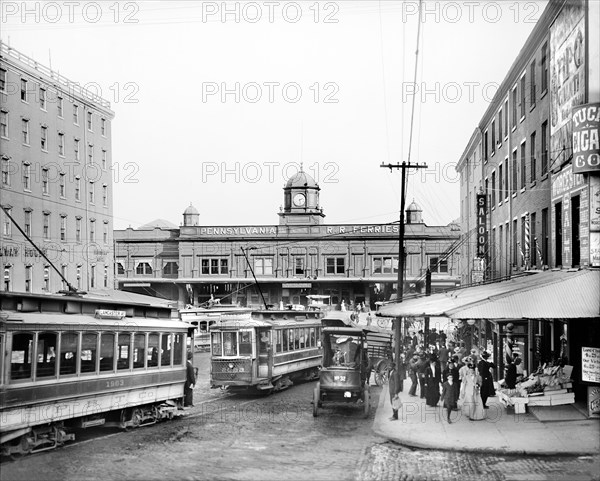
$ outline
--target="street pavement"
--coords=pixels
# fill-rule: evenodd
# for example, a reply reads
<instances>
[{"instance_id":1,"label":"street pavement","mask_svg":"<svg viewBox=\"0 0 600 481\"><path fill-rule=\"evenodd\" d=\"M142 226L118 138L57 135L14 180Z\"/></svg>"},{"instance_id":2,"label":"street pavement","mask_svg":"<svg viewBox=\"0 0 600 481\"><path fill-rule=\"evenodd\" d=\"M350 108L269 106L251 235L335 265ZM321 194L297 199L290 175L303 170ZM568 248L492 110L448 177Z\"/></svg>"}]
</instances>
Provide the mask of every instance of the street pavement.
<instances>
[{"instance_id":1,"label":"street pavement","mask_svg":"<svg viewBox=\"0 0 600 481\"><path fill-rule=\"evenodd\" d=\"M489 409L485 410L486 419L478 421L471 421L459 411L454 411L451 417L452 423L448 424L446 410L439 406L434 408L426 405L423 398L408 396L409 380L404 383L405 389L399 395L403 405L397 421L391 421L392 410L387 386L382 390L373 426L375 433L403 445L418 448L505 454L558 455L598 455L600 451L600 419L586 419L579 421L566 421L540 422L531 413L515 414L512 409L505 408L496 397L488 399Z\"/></svg>"}]
</instances>

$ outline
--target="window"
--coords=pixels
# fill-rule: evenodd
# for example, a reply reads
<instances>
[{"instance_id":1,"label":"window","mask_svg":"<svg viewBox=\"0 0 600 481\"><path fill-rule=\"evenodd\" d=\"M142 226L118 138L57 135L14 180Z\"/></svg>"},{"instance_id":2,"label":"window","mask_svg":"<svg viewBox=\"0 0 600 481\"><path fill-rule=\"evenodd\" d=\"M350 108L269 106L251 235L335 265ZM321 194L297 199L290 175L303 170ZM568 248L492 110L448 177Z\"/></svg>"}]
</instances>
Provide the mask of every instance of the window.
<instances>
[{"instance_id":1,"label":"window","mask_svg":"<svg viewBox=\"0 0 600 481\"><path fill-rule=\"evenodd\" d=\"M509 99L505 100L504 109L504 131L505 137L508 137L509 133L509 124L508 126L509 120L509 115L508 100Z\"/></svg>"},{"instance_id":2,"label":"window","mask_svg":"<svg viewBox=\"0 0 600 481\"><path fill-rule=\"evenodd\" d=\"M484 161L487 162L488 160L488 131L486 130L484 134L484 147L483 145L484 151Z\"/></svg>"},{"instance_id":3,"label":"window","mask_svg":"<svg viewBox=\"0 0 600 481\"><path fill-rule=\"evenodd\" d=\"M228 265L228 258L203 258L201 261L201 274L205 275L229 274Z\"/></svg>"},{"instance_id":4,"label":"window","mask_svg":"<svg viewBox=\"0 0 600 481\"><path fill-rule=\"evenodd\" d=\"M107 166L107 151L104 149L102 149L101 165L103 170L106 170Z\"/></svg>"},{"instance_id":5,"label":"window","mask_svg":"<svg viewBox=\"0 0 600 481\"><path fill-rule=\"evenodd\" d=\"M493 207L496 203L496 173L494 170L492 173L491 180L492 184L491 193L491 201Z\"/></svg>"},{"instance_id":6,"label":"window","mask_svg":"<svg viewBox=\"0 0 600 481\"><path fill-rule=\"evenodd\" d=\"M516 128L517 122L517 88L516 85L513 89L512 94L512 128Z\"/></svg>"},{"instance_id":7,"label":"window","mask_svg":"<svg viewBox=\"0 0 600 481\"><path fill-rule=\"evenodd\" d=\"M42 110L46 110L46 89L42 87L40 87L39 92L39 99L40 107Z\"/></svg>"},{"instance_id":8,"label":"window","mask_svg":"<svg viewBox=\"0 0 600 481\"><path fill-rule=\"evenodd\" d=\"M76 222L75 231L75 238L76 242L81 242L81 232L82 218L78 216L75 221Z\"/></svg>"},{"instance_id":9,"label":"window","mask_svg":"<svg viewBox=\"0 0 600 481\"><path fill-rule=\"evenodd\" d=\"M239 356L252 356L252 331L240 331L239 336Z\"/></svg>"},{"instance_id":10,"label":"window","mask_svg":"<svg viewBox=\"0 0 600 481\"><path fill-rule=\"evenodd\" d=\"M87 127L89 131L93 131L92 112L87 111Z\"/></svg>"},{"instance_id":11,"label":"window","mask_svg":"<svg viewBox=\"0 0 600 481\"><path fill-rule=\"evenodd\" d=\"M79 161L80 159L80 143L79 139L74 139L74 157L76 161Z\"/></svg>"},{"instance_id":12,"label":"window","mask_svg":"<svg viewBox=\"0 0 600 481\"><path fill-rule=\"evenodd\" d=\"M43 238L45 239L49 239L50 237L50 213L44 212L43 215Z\"/></svg>"},{"instance_id":13,"label":"window","mask_svg":"<svg viewBox=\"0 0 600 481\"><path fill-rule=\"evenodd\" d=\"M31 165L28 163L23 163L23 189L29 191L31 188Z\"/></svg>"},{"instance_id":14,"label":"window","mask_svg":"<svg viewBox=\"0 0 600 481\"><path fill-rule=\"evenodd\" d=\"M74 194L76 202L81 200L81 178L78 176L76 176L74 184L75 184L74 189Z\"/></svg>"},{"instance_id":15,"label":"window","mask_svg":"<svg viewBox=\"0 0 600 481\"><path fill-rule=\"evenodd\" d=\"M10 237L12 232L11 227L11 221L8 216L3 216L3 225L2 232L3 236L8 237ZM12 209L8 208L5 208L7 212L10 216Z\"/></svg>"},{"instance_id":16,"label":"window","mask_svg":"<svg viewBox=\"0 0 600 481\"><path fill-rule=\"evenodd\" d=\"M4 272L4 281L5 291L10 291L11 289L11 276L12 272L11 270L11 266L7 265L5 265Z\"/></svg>"},{"instance_id":17,"label":"window","mask_svg":"<svg viewBox=\"0 0 600 481\"><path fill-rule=\"evenodd\" d=\"M398 273L398 257L373 257L372 262L372 270L373 274Z\"/></svg>"},{"instance_id":18,"label":"window","mask_svg":"<svg viewBox=\"0 0 600 481\"><path fill-rule=\"evenodd\" d=\"M7 75L7 71L4 69L0 69L0 91L6 93Z\"/></svg>"},{"instance_id":19,"label":"window","mask_svg":"<svg viewBox=\"0 0 600 481\"><path fill-rule=\"evenodd\" d=\"M237 349L237 332L222 332L223 342L223 356L238 356Z\"/></svg>"},{"instance_id":20,"label":"window","mask_svg":"<svg viewBox=\"0 0 600 481\"><path fill-rule=\"evenodd\" d=\"M47 151L48 144L47 139L47 128L46 126L42 126L41 129L41 148L42 150Z\"/></svg>"},{"instance_id":21,"label":"window","mask_svg":"<svg viewBox=\"0 0 600 481\"><path fill-rule=\"evenodd\" d=\"M3 156L1 160L1 167L2 171L1 176L2 185L9 186L10 186L11 180L10 175L11 171L10 160L7 156Z\"/></svg>"},{"instance_id":22,"label":"window","mask_svg":"<svg viewBox=\"0 0 600 481\"><path fill-rule=\"evenodd\" d=\"M25 268L25 292L32 292L32 266L30 265L26 265Z\"/></svg>"},{"instance_id":23,"label":"window","mask_svg":"<svg viewBox=\"0 0 600 481\"><path fill-rule=\"evenodd\" d=\"M106 135L106 119L102 118L101 119L101 135L104 136Z\"/></svg>"},{"instance_id":24,"label":"window","mask_svg":"<svg viewBox=\"0 0 600 481\"><path fill-rule=\"evenodd\" d=\"M98 334L90 332L82 332L81 351L81 366L80 373L96 373L97 349Z\"/></svg>"},{"instance_id":25,"label":"window","mask_svg":"<svg viewBox=\"0 0 600 481\"><path fill-rule=\"evenodd\" d=\"M518 186L518 176L517 155L517 150L515 149L512 154L512 161L511 165L512 171L512 191L514 194L517 190Z\"/></svg>"},{"instance_id":26,"label":"window","mask_svg":"<svg viewBox=\"0 0 600 481\"><path fill-rule=\"evenodd\" d=\"M150 333L148 336L147 367L158 367L159 340L159 333Z\"/></svg>"},{"instance_id":27,"label":"window","mask_svg":"<svg viewBox=\"0 0 600 481\"><path fill-rule=\"evenodd\" d=\"M530 139L530 178L531 182L535 181L536 179L536 162L535 149L536 133L535 131L531 134Z\"/></svg>"},{"instance_id":28,"label":"window","mask_svg":"<svg viewBox=\"0 0 600 481\"><path fill-rule=\"evenodd\" d=\"M145 366L146 354L145 356L146 342L146 337L145 333L134 333L133 352L133 368L135 369L144 368Z\"/></svg>"},{"instance_id":29,"label":"window","mask_svg":"<svg viewBox=\"0 0 600 481\"><path fill-rule=\"evenodd\" d=\"M498 185L498 201L501 202L504 197L504 187L503 168L503 164L499 164Z\"/></svg>"},{"instance_id":30,"label":"window","mask_svg":"<svg viewBox=\"0 0 600 481\"><path fill-rule=\"evenodd\" d=\"M432 273L448 273L448 262L447 258L442 259L441 257L430 257L429 262L429 268Z\"/></svg>"},{"instance_id":31,"label":"window","mask_svg":"<svg viewBox=\"0 0 600 481\"><path fill-rule=\"evenodd\" d=\"M79 123L79 109L77 104L74 104L73 107L73 120L74 124L78 125Z\"/></svg>"},{"instance_id":32,"label":"window","mask_svg":"<svg viewBox=\"0 0 600 481\"><path fill-rule=\"evenodd\" d=\"M273 258L269 257L262 258L258 257L259 258L254 258L254 270L256 275L273 275Z\"/></svg>"},{"instance_id":33,"label":"window","mask_svg":"<svg viewBox=\"0 0 600 481\"><path fill-rule=\"evenodd\" d=\"M95 242L95 228L96 230L95 220L93 219L90 220L89 234L89 238L90 242Z\"/></svg>"},{"instance_id":34,"label":"window","mask_svg":"<svg viewBox=\"0 0 600 481\"><path fill-rule=\"evenodd\" d=\"M61 198L65 198L66 196L66 185L65 180L66 176L64 173L60 173L59 176L59 194Z\"/></svg>"},{"instance_id":35,"label":"window","mask_svg":"<svg viewBox=\"0 0 600 481\"><path fill-rule=\"evenodd\" d=\"M44 265L43 272L43 283L42 290L48 292L49 292L50 288L50 266L48 265Z\"/></svg>"},{"instance_id":36,"label":"window","mask_svg":"<svg viewBox=\"0 0 600 481\"><path fill-rule=\"evenodd\" d=\"M124 267L122 263L118 262L117 265L117 274L120 275L124 275L125 273Z\"/></svg>"},{"instance_id":37,"label":"window","mask_svg":"<svg viewBox=\"0 0 600 481\"><path fill-rule=\"evenodd\" d=\"M60 375L72 375L76 374L76 366L78 357L78 348L79 334L72 332L64 332L61 334L60 351Z\"/></svg>"},{"instance_id":38,"label":"window","mask_svg":"<svg viewBox=\"0 0 600 481\"><path fill-rule=\"evenodd\" d=\"M168 261L170 262L166 262L163 268L163 274L168 275L177 275L178 273L178 263L173 261ZM123 270L123 266L120 264L118 264L118 268L120 267L121 270ZM119 274L124 274L124 270L123 272L119 272Z\"/></svg>"},{"instance_id":39,"label":"window","mask_svg":"<svg viewBox=\"0 0 600 481\"><path fill-rule=\"evenodd\" d=\"M520 147L521 167L521 188L525 188L526 182L526 144L527 143L523 142Z\"/></svg>"},{"instance_id":40,"label":"window","mask_svg":"<svg viewBox=\"0 0 600 481\"><path fill-rule=\"evenodd\" d=\"M93 164L93 146L92 144L88 144L88 164Z\"/></svg>"},{"instance_id":41,"label":"window","mask_svg":"<svg viewBox=\"0 0 600 481\"><path fill-rule=\"evenodd\" d=\"M89 202L90 204L94 204L95 202L95 194L94 183L95 182L91 181L89 183L89 193L88 191L89 197Z\"/></svg>"},{"instance_id":42,"label":"window","mask_svg":"<svg viewBox=\"0 0 600 481\"><path fill-rule=\"evenodd\" d=\"M104 331L101 335L100 350L100 372L110 371L114 371L114 361L115 339L115 334L111 333L104 333Z\"/></svg>"},{"instance_id":43,"label":"window","mask_svg":"<svg viewBox=\"0 0 600 481\"><path fill-rule=\"evenodd\" d=\"M302 257L295 257L294 260L294 274L297 275L304 275L305 271L305 259Z\"/></svg>"},{"instance_id":44,"label":"window","mask_svg":"<svg viewBox=\"0 0 600 481\"><path fill-rule=\"evenodd\" d=\"M136 274L141 275L149 275L153 273L153 270L149 262L139 261L136 267Z\"/></svg>"},{"instance_id":45,"label":"window","mask_svg":"<svg viewBox=\"0 0 600 481\"><path fill-rule=\"evenodd\" d=\"M36 379L47 377L54 377L57 375L56 371L57 365L56 360L57 338L58 337L56 333L48 332L41 332L38 334L37 345L37 356Z\"/></svg>"},{"instance_id":46,"label":"window","mask_svg":"<svg viewBox=\"0 0 600 481\"><path fill-rule=\"evenodd\" d=\"M108 286L108 266L105 265L103 271L103 284L106 289Z\"/></svg>"},{"instance_id":47,"label":"window","mask_svg":"<svg viewBox=\"0 0 600 481\"><path fill-rule=\"evenodd\" d=\"M536 80L535 75L536 67L536 63L535 59L531 62L530 69L530 100L532 108L535 106L536 102Z\"/></svg>"},{"instance_id":48,"label":"window","mask_svg":"<svg viewBox=\"0 0 600 481\"><path fill-rule=\"evenodd\" d=\"M162 334L161 339L161 366L171 366L171 357L172 352L171 335L169 334ZM220 337L220 333L216 333L219 335Z\"/></svg>"},{"instance_id":49,"label":"window","mask_svg":"<svg viewBox=\"0 0 600 481\"><path fill-rule=\"evenodd\" d=\"M96 286L96 265L94 264L93 263L90 267L90 286L91 288L95 288Z\"/></svg>"},{"instance_id":50,"label":"window","mask_svg":"<svg viewBox=\"0 0 600 481\"><path fill-rule=\"evenodd\" d=\"M504 158L505 178L504 184L505 194L505 198L508 198L510 192L509 173L509 160L508 156Z\"/></svg>"},{"instance_id":51,"label":"window","mask_svg":"<svg viewBox=\"0 0 600 481\"><path fill-rule=\"evenodd\" d=\"M63 116L63 99L59 94L57 97L57 107L58 117L62 118Z\"/></svg>"},{"instance_id":52,"label":"window","mask_svg":"<svg viewBox=\"0 0 600 481\"><path fill-rule=\"evenodd\" d=\"M108 226L108 221L104 221L103 226L103 241L106 245L108 242L108 237L109 237L108 233L109 229L108 230L109 224Z\"/></svg>"},{"instance_id":53,"label":"window","mask_svg":"<svg viewBox=\"0 0 600 481\"><path fill-rule=\"evenodd\" d=\"M22 119L22 140L23 144L29 145L29 120L25 119Z\"/></svg>"},{"instance_id":54,"label":"window","mask_svg":"<svg viewBox=\"0 0 600 481\"><path fill-rule=\"evenodd\" d=\"M14 333L12 341L11 362L11 367L10 376L11 380L31 378L32 372L33 340L33 333Z\"/></svg>"},{"instance_id":55,"label":"window","mask_svg":"<svg viewBox=\"0 0 600 481\"><path fill-rule=\"evenodd\" d=\"M130 347L131 333L118 333L117 336L118 341L117 344L117 370L126 370L130 368Z\"/></svg>"},{"instance_id":56,"label":"window","mask_svg":"<svg viewBox=\"0 0 600 481\"><path fill-rule=\"evenodd\" d=\"M27 91L28 81L25 79L21 79L21 84L20 97L22 101L27 102L28 100Z\"/></svg>"},{"instance_id":57,"label":"window","mask_svg":"<svg viewBox=\"0 0 600 481\"><path fill-rule=\"evenodd\" d=\"M60 133L59 131L58 136L58 152L60 156L64 156L64 133Z\"/></svg>"},{"instance_id":58,"label":"window","mask_svg":"<svg viewBox=\"0 0 600 481\"><path fill-rule=\"evenodd\" d=\"M502 142L502 109L500 109L498 113L498 144L501 144Z\"/></svg>"},{"instance_id":59,"label":"window","mask_svg":"<svg viewBox=\"0 0 600 481\"><path fill-rule=\"evenodd\" d=\"M520 97L520 116L521 120L525 117L526 111L526 77L524 74L521 78L520 85L521 96Z\"/></svg>"},{"instance_id":60,"label":"window","mask_svg":"<svg viewBox=\"0 0 600 481\"><path fill-rule=\"evenodd\" d=\"M345 257L336 257L334 258L326 258L326 274L345 274Z\"/></svg>"},{"instance_id":61,"label":"window","mask_svg":"<svg viewBox=\"0 0 600 481\"><path fill-rule=\"evenodd\" d=\"M6 111L0 111L0 136L6 138L8 138L9 134L8 127L8 112Z\"/></svg>"},{"instance_id":62,"label":"window","mask_svg":"<svg viewBox=\"0 0 600 481\"><path fill-rule=\"evenodd\" d=\"M496 128L495 121L496 120L492 121L491 130L492 130L491 135L491 153L493 154L495 153L496 143Z\"/></svg>"},{"instance_id":63,"label":"window","mask_svg":"<svg viewBox=\"0 0 600 481\"><path fill-rule=\"evenodd\" d=\"M67 216L65 215L61 215L60 224L60 240L62 241L66 241L67 237Z\"/></svg>"},{"instance_id":64,"label":"window","mask_svg":"<svg viewBox=\"0 0 600 481\"><path fill-rule=\"evenodd\" d=\"M105 207L109 206L108 205L108 187L107 185L103 185L102 188L102 205Z\"/></svg>"},{"instance_id":65,"label":"window","mask_svg":"<svg viewBox=\"0 0 600 481\"><path fill-rule=\"evenodd\" d=\"M48 177L49 173L47 168L43 168L41 171L42 189L42 194L48 195L49 193L49 181Z\"/></svg>"},{"instance_id":66,"label":"window","mask_svg":"<svg viewBox=\"0 0 600 481\"><path fill-rule=\"evenodd\" d=\"M32 211L30 210L25 210L24 213L24 230L26 234L26 235L31 236Z\"/></svg>"},{"instance_id":67,"label":"window","mask_svg":"<svg viewBox=\"0 0 600 481\"><path fill-rule=\"evenodd\" d=\"M541 132L541 176L548 174L548 157L547 144L548 122L546 121L542 123Z\"/></svg>"},{"instance_id":68,"label":"window","mask_svg":"<svg viewBox=\"0 0 600 481\"><path fill-rule=\"evenodd\" d=\"M548 84L548 69L547 60L548 44L546 43L542 46L541 57L540 71L541 77L541 92L543 93L547 90Z\"/></svg>"}]
</instances>

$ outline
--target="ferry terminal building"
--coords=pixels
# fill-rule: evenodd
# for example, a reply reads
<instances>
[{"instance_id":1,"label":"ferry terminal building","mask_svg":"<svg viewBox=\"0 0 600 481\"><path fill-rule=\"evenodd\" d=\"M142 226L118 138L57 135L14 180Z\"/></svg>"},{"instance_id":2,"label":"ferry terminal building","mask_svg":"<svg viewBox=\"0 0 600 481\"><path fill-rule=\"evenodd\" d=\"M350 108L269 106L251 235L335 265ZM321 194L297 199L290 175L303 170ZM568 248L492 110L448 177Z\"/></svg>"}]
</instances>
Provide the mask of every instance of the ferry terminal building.
<instances>
[{"instance_id":1,"label":"ferry terminal building","mask_svg":"<svg viewBox=\"0 0 600 481\"><path fill-rule=\"evenodd\" d=\"M114 231L115 245L115 273L119 289L170 299L178 302L178 308L201 305L213 297L224 303L260 308L263 303L249 267L251 265L267 304L308 304L306 296L311 294L330 295L332 304L364 303L374 311L376 302L394 298L397 284L399 229L398 221L387 224L325 224L323 210L319 202L320 186L307 174L301 170L290 178L283 189L284 199L277 225L209 226L200 224L200 214L191 204L183 213L183 225L177 227L164 220L157 220L139 228ZM405 248L406 263L404 293L424 292L427 267L432 271L432 293L459 286L460 280L457 244L461 234L457 223L445 226L427 226L422 219L422 210L413 201L406 211Z\"/></svg>"}]
</instances>

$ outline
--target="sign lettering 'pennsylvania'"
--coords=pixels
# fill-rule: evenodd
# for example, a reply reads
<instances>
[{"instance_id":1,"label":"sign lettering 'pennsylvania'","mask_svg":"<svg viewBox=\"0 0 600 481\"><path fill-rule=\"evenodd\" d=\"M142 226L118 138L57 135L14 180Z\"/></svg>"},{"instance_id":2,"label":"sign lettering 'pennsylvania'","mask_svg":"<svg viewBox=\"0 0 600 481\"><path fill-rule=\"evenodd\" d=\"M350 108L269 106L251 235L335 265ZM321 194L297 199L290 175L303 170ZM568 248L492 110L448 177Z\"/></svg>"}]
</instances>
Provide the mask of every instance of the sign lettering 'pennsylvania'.
<instances>
[{"instance_id":1,"label":"sign lettering 'pennsylvania'","mask_svg":"<svg viewBox=\"0 0 600 481\"><path fill-rule=\"evenodd\" d=\"M486 257L487 251L487 199L486 194L477 194L476 199L477 228L477 257Z\"/></svg>"},{"instance_id":2,"label":"sign lettering 'pennsylvania'","mask_svg":"<svg viewBox=\"0 0 600 481\"><path fill-rule=\"evenodd\" d=\"M298 227L258 226L217 227L198 227L198 233L203 236L240 236L261 235L272 236L301 233L320 235L331 234L347 234L351 235L360 234L399 234L399 227L397 224L385 224L381 225L341 225L319 226L317 233L314 228L308 231L306 227Z\"/></svg>"},{"instance_id":3,"label":"sign lettering 'pennsylvania'","mask_svg":"<svg viewBox=\"0 0 600 481\"><path fill-rule=\"evenodd\" d=\"M573 173L596 172L600 172L600 145L599 137L600 115L600 104L597 103L593 104L588 104L573 108Z\"/></svg>"}]
</instances>

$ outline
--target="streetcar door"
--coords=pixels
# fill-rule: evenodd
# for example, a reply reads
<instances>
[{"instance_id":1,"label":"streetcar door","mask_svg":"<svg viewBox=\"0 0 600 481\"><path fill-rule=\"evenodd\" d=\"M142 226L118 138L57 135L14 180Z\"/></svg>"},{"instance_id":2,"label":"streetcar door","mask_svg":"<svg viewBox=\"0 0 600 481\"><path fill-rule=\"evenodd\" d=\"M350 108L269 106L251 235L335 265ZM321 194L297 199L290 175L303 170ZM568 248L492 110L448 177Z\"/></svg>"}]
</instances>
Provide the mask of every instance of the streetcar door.
<instances>
[{"instance_id":1,"label":"streetcar door","mask_svg":"<svg viewBox=\"0 0 600 481\"><path fill-rule=\"evenodd\" d=\"M258 356L258 378L270 378L272 374L271 365L272 367L272 347L271 330L268 328L257 328Z\"/></svg>"}]
</instances>

